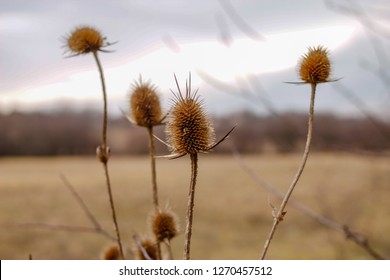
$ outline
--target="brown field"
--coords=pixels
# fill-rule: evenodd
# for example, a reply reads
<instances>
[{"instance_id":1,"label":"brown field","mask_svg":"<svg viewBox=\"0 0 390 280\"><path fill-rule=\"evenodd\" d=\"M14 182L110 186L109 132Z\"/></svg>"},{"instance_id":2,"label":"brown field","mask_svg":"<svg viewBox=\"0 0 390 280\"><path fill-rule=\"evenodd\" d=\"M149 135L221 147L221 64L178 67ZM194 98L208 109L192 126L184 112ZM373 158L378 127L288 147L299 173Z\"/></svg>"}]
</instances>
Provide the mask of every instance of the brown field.
<instances>
[{"instance_id":1,"label":"brown field","mask_svg":"<svg viewBox=\"0 0 390 280\"><path fill-rule=\"evenodd\" d=\"M35 222L79 226L90 226L90 222L60 178L62 172L78 191L101 224L109 231L114 232L107 200L107 193L102 168L95 158L81 157L63 157L59 158L0 158L0 259L27 259L30 253L34 259L98 259L102 249L110 243L104 236L94 233L55 231L40 228L26 227L21 224ZM195 212L192 245L192 259L258 259L272 222L271 209L268 201L277 206L280 201L254 182L233 157L209 154L201 157L199 163L199 174L195 200ZM390 257L390 158L345 154L313 154L309 158L307 166L292 197L314 210L340 223L345 223L368 237L373 248L386 257ZM268 259L371 259L367 253L340 233L321 225L291 207L287 207L288 212L284 222L279 227L267 256ZM114 157L109 164L122 237L128 246L133 247L132 234L145 235L149 233L148 220L152 207L148 157ZM157 171L161 205L168 205L179 217L182 225L181 234L172 241L175 259L182 259L184 217L186 209L190 170L190 159L186 157L175 160L158 159ZM282 190L286 190L299 164L300 155L270 155L245 156L245 160L264 179Z\"/></svg>"}]
</instances>

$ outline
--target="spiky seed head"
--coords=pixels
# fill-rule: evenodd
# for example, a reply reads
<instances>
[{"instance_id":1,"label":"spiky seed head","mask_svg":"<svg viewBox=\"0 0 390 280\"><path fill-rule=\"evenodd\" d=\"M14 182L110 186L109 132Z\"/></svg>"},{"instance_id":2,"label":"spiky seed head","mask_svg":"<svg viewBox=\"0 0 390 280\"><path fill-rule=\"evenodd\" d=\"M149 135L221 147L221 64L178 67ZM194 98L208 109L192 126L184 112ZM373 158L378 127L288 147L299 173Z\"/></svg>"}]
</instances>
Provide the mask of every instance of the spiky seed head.
<instances>
[{"instance_id":1,"label":"spiky seed head","mask_svg":"<svg viewBox=\"0 0 390 280\"><path fill-rule=\"evenodd\" d=\"M168 117L166 129L167 135L167 141L172 153L179 155L192 154L209 151L215 141L215 135L211 123L202 106L202 102L200 102L196 92L190 94L190 85L187 89L185 98L182 96L180 92L175 95L173 102L173 106Z\"/></svg>"},{"instance_id":2,"label":"spiky seed head","mask_svg":"<svg viewBox=\"0 0 390 280\"><path fill-rule=\"evenodd\" d=\"M162 118L162 112L160 104L160 100L158 95L156 91L156 87L152 85L148 82L146 83L142 82L142 79L140 78L139 82L135 82L132 87L130 95L130 107L132 115L133 120L137 125L145 127L150 127L155 126L161 124Z\"/></svg>"},{"instance_id":3,"label":"spiky seed head","mask_svg":"<svg viewBox=\"0 0 390 280\"><path fill-rule=\"evenodd\" d=\"M87 53L99 51L104 45L105 38L101 34L99 31L94 28L87 26L83 26L77 28L72 31L70 35L65 38L66 40L68 50L72 53L77 55L80 54L87 54Z\"/></svg>"},{"instance_id":4,"label":"spiky seed head","mask_svg":"<svg viewBox=\"0 0 390 280\"><path fill-rule=\"evenodd\" d=\"M148 238L145 238L140 242L142 247L144 248L148 255L152 260L157 260L158 258L158 252L157 247L155 242ZM141 249L137 247L137 253L138 259L142 260L146 260L147 259Z\"/></svg>"},{"instance_id":5,"label":"spiky seed head","mask_svg":"<svg viewBox=\"0 0 390 280\"><path fill-rule=\"evenodd\" d=\"M161 210L157 210L152 217L151 221L152 227L152 229L157 241L161 242L165 240L170 240L176 236L178 232L178 225L176 216L173 212L165 210L165 211Z\"/></svg>"},{"instance_id":6,"label":"spiky seed head","mask_svg":"<svg viewBox=\"0 0 390 280\"><path fill-rule=\"evenodd\" d=\"M102 254L102 259L105 260L120 260L121 258L120 251L117 245L116 244L112 244L106 248L105 249Z\"/></svg>"},{"instance_id":7,"label":"spiky seed head","mask_svg":"<svg viewBox=\"0 0 390 280\"><path fill-rule=\"evenodd\" d=\"M330 61L328 57L328 50L321 46L317 46L319 47L309 48L307 53L302 57L300 65L300 78L305 82L313 84L328 82L331 70L331 66Z\"/></svg>"}]
</instances>

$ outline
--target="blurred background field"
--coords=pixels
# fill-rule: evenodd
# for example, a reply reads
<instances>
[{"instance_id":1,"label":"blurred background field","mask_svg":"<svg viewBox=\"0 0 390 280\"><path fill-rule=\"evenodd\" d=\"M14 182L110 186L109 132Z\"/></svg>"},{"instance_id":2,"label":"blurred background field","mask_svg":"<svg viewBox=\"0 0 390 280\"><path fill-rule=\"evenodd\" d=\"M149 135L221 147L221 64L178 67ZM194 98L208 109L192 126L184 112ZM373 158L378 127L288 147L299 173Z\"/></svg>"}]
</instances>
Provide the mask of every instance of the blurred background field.
<instances>
[{"instance_id":1,"label":"blurred background field","mask_svg":"<svg viewBox=\"0 0 390 280\"><path fill-rule=\"evenodd\" d=\"M103 227L113 233L102 168L95 157L38 157L0 158L0 259L27 259L30 253L34 259L99 259L101 252L110 242L105 236L94 233L55 231L25 225L25 223L40 223L79 226L91 226L90 222L60 178L60 174L64 175L77 190ZM272 221L270 203L279 205L279 200L255 183L232 156L211 154L201 156L198 186L196 194L192 257L196 259L258 259ZM333 153L313 152L293 197L313 210L342 224L346 224L367 236L374 249L386 256L390 256L390 240L387 235L390 230L390 203L390 157L344 153ZM288 206L286 218L278 230L268 255L268 259L371 259L367 253L350 241L342 234L317 223L293 208ZM141 236L149 234L148 220L152 207L148 157L143 156L113 157L109 166L122 236L127 245L133 247L132 234L137 233ZM189 158L174 160L158 159L157 166L161 205L167 205L178 215L183 226L186 204L190 170ZM267 154L244 155L245 162L260 176L281 190L286 190L298 166L300 155L295 153L287 154ZM172 240L175 259L182 259L183 227L179 236Z\"/></svg>"},{"instance_id":2,"label":"blurred background field","mask_svg":"<svg viewBox=\"0 0 390 280\"><path fill-rule=\"evenodd\" d=\"M96 65L91 57L64 58L64 38L77 26L86 24L99 29L111 45L101 56L108 89L108 140L112 153L109 166L122 236L128 247L133 248L132 234L149 235L148 217L152 211L150 167L146 131L127 122L122 113L128 113L129 87L140 75L157 86L164 113L168 112L176 73L181 86L191 72L193 89L198 89L210 116L218 138L235 126L234 133L211 154L200 157L191 257L198 259L258 259L272 223L271 204L278 206L280 201L255 182L232 155L232 146L256 174L282 191L286 191L298 167L306 136L309 87L292 85L284 82L298 82L297 65L308 47L323 46L330 50L332 80L342 78L335 83L324 83L318 87L312 148L306 168L292 196L314 211L363 234L377 252L390 259L390 97L389 0L362 1L304 0L281 6L281 1L192 1L190 9L180 1L170 0L158 5L153 1L24 1L2 0L0 4L0 36L3 40L0 55L0 111L0 259L27 259L30 253L34 259L99 259L102 251L110 242L105 236L93 233L54 231L32 225L93 226L61 179L61 173L73 185L104 228L112 234L113 229L102 167L93 154L100 141L102 118L101 90ZM288 205L286 218L277 231L266 258L272 259L371 259L370 255L340 233L325 227ZM190 163L188 157L175 160L159 159L157 167L161 206L168 205L179 217L183 228L190 174ZM183 230L172 242L175 259L182 259ZM156 140L157 155L167 155L167 148ZM157 137L165 139L164 126L155 129Z\"/></svg>"}]
</instances>

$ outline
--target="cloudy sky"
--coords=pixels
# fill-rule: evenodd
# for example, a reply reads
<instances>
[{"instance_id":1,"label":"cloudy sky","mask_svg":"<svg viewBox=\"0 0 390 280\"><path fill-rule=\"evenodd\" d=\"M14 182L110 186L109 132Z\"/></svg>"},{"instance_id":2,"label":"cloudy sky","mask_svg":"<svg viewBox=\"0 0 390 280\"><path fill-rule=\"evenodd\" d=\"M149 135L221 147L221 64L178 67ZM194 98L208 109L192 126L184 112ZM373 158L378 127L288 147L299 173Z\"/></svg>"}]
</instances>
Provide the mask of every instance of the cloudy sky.
<instances>
[{"instance_id":1,"label":"cloudy sky","mask_svg":"<svg viewBox=\"0 0 390 280\"><path fill-rule=\"evenodd\" d=\"M316 106L318 111L358 116L364 111L385 118L390 118L389 67L389 42L390 24L387 20L390 13L390 4L386 0L363 1L334 1L354 10L354 14L347 14L324 3L329 1L306 0L298 1L272 0L206 1L168 0L161 1L143 0L92 0L83 1L19 0L0 0L0 112L47 110L59 108L88 109L101 109L101 92L96 66L91 55L66 58L64 38L77 26L88 25L98 28L110 42L117 42L108 48L113 53L101 53L100 57L105 70L110 112L115 115L128 108L127 101L130 86L140 75L158 86L164 104L168 104L171 97L170 89L175 89L173 74L177 75L182 86L191 71L193 87L198 88L209 111L218 115L245 109L262 114L287 111L306 111L308 106L309 86L286 85L285 81L297 81L297 62L310 46L323 45L330 50L333 70L332 77L343 79L335 84L324 84L319 87Z\"/></svg>"}]
</instances>

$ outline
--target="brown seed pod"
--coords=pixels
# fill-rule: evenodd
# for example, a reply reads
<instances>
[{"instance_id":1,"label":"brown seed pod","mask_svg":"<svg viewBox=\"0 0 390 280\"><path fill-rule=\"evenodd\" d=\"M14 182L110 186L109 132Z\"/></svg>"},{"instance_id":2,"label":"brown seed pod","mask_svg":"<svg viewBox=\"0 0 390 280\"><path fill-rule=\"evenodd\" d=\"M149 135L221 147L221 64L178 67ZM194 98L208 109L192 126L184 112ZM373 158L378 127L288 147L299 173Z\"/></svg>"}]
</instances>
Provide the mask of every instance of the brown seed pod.
<instances>
[{"instance_id":1,"label":"brown seed pod","mask_svg":"<svg viewBox=\"0 0 390 280\"><path fill-rule=\"evenodd\" d=\"M159 97L154 86L149 83L143 83L141 77L139 82L134 82L132 90L130 94L130 107L132 115L132 121L136 124L140 126L146 127L150 127L160 125L162 120L162 112Z\"/></svg>"},{"instance_id":2,"label":"brown seed pod","mask_svg":"<svg viewBox=\"0 0 390 280\"><path fill-rule=\"evenodd\" d=\"M120 251L117 245L116 244L112 244L105 249L102 254L102 259L105 260L121 260Z\"/></svg>"},{"instance_id":3,"label":"brown seed pod","mask_svg":"<svg viewBox=\"0 0 390 280\"><path fill-rule=\"evenodd\" d=\"M178 225L176 216L171 211L167 211L157 210L151 218L151 221L152 229L157 241L161 242L165 240L170 240L176 236L178 232Z\"/></svg>"},{"instance_id":4,"label":"brown seed pod","mask_svg":"<svg viewBox=\"0 0 390 280\"><path fill-rule=\"evenodd\" d=\"M158 251L155 242L148 238L143 238L145 239L141 240L140 244L145 251L152 260L157 260L158 258ZM137 247L137 253L138 259L143 260L147 260L146 256L144 254L141 249Z\"/></svg>"},{"instance_id":5,"label":"brown seed pod","mask_svg":"<svg viewBox=\"0 0 390 280\"><path fill-rule=\"evenodd\" d=\"M74 54L87 54L87 53L99 51L104 45L105 38L101 34L100 32L95 29L91 27L86 26L82 26L75 29L66 39L67 46L69 51Z\"/></svg>"},{"instance_id":6,"label":"brown seed pod","mask_svg":"<svg viewBox=\"0 0 390 280\"><path fill-rule=\"evenodd\" d=\"M203 110L202 103L197 95L197 91L191 94L191 80L186 88L186 94L183 98L179 86L178 87L179 92L175 96L173 102L173 106L168 117L166 129L167 135L167 141L172 153L178 156L181 156L187 154L193 154L201 152L208 152L215 143L215 134L208 117Z\"/></svg>"},{"instance_id":7,"label":"brown seed pod","mask_svg":"<svg viewBox=\"0 0 390 280\"><path fill-rule=\"evenodd\" d=\"M309 83L314 84L328 82L331 70L331 65L328 56L328 50L321 46L316 47L308 49L308 53L303 56L301 60L300 67L300 76L303 81Z\"/></svg>"}]
</instances>

